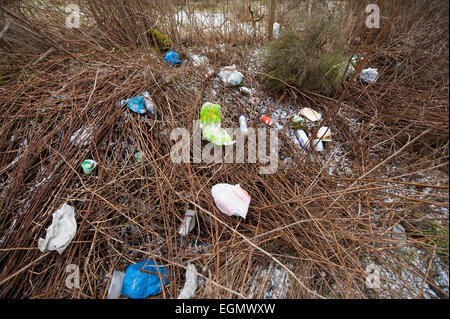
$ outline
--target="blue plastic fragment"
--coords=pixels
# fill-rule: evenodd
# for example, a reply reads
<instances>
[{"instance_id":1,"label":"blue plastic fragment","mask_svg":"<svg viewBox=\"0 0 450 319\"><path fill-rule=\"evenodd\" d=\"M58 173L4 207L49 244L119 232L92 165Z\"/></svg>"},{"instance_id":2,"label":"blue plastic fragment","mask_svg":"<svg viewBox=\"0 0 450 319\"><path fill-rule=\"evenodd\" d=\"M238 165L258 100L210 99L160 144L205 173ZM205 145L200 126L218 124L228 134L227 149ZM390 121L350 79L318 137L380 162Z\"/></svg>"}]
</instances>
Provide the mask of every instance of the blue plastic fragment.
<instances>
[{"instance_id":1,"label":"blue plastic fragment","mask_svg":"<svg viewBox=\"0 0 450 319\"><path fill-rule=\"evenodd\" d=\"M165 54L165 61L171 65L180 64L182 64L182 62L180 59L180 58L179 54L174 51L170 51Z\"/></svg>"},{"instance_id":2,"label":"blue plastic fragment","mask_svg":"<svg viewBox=\"0 0 450 319\"><path fill-rule=\"evenodd\" d=\"M146 112L145 103L144 97L142 95L138 95L138 96L131 98L126 101L128 107L132 110L138 113L142 114Z\"/></svg>"},{"instance_id":3,"label":"blue plastic fragment","mask_svg":"<svg viewBox=\"0 0 450 319\"><path fill-rule=\"evenodd\" d=\"M160 265L152 260L144 260L135 264L131 264L127 269L125 275L121 291L123 295L133 299L142 299L147 297L156 295L161 292L163 287L167 281L169 272L167 268Z\"/></svg>"}]
</instances>

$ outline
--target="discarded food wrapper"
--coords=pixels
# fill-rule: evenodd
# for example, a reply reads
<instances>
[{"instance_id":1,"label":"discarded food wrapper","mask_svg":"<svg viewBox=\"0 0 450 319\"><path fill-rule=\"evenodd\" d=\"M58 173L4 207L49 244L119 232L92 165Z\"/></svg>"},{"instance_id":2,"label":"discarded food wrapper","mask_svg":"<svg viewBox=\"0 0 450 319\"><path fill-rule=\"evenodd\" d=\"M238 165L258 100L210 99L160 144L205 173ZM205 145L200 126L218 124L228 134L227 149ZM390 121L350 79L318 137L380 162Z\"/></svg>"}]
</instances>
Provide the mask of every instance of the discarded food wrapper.
<instances>
[{"instance_id":1,"label":"discarded food wrapper","mask_svg":"<svg viewBox=\"0 0 450 319\"><path fill-rule=\"evenodd\" d=\"M43 252L47 250L51 251L56 250L60 255L66 249L74 237L77 229L77 226L75 218L75 208L65 203L53 214L52 224L47 228L46 239L40 238L38 242L38 246L41 252Z\"/></svg>"},{"instance_id":2,"label":"discarded food wrapper","mask_svg":"<svg viewBox=\"0 0 450 319\"><path fill-rule=\"evenodd\" d=\"M299 115L304 117L310 121L315 122L315 121L319 121L321 118L322 117L321 114L310 108L306 107L300 110Z\"/></svg>"},{"instance_id":3,"label":"discarded food wrapper","mask_svg":"<svg viewBox=\"0 0 450 319\"><path fill-rule=\"evenodd\" d=\"M108 287L107 299L116 299L121 295L121 291L124 279L125 273L121 271L114 271L111 280L109 288Z\"/></svg>"},{"instance_id":4,"label":"discarded food wrapper","mask_svg":"<svg viewBox=\"0 0 450 319\"><path fill-rule=\"evenodd\" d=\"M210 125L206 125L208 126L203 127L202 132L203 134L203 138L215 144L220 146L223 145L231 145L235 143L236 142L232 140L232 137L228 134L226 130L220 127L212 126Z\"/></svg>"},{"instance_id":5,"label":"discarded food wrapper","mask_svg":"<svg viewBox=\"0 0 450 319\"><path fill-rule=\"evenodd\" d=\"M195 226L196 221L195 216L195 211L190 209L187 209L185 213L185 216L180 228L178 232L178 234L182 236L186 236L192 231Z\"/></svg>"},{"instance_id":6,"label":"discarded food wrapper","mask_svg":"<svg viewBox=\"0 0 450 319\"><path fill-rule=\"evenodd\" d=\"M221 212L229 216L239 216L245 219L248 211L249 204L251 199L249 195L246 191L241 188L239 184L235 185L225 184L217 184L212 187L211 192L214 199L216 205Z\"/></svg>"},{"instance_id":7,"label":"discarded food wrapper","mask_svg":"<svg viewBox=\"0 0 450 319\"><path fill-rule=\"evenodd\" d=\"M272 118L268 117L264 115L263 115L261 119L264 123L270 126L272 123Z\"/></svg>"},{"instance_id":8,"label":"discarded food wrapper","mask_svg":"<svg viewBox=\"0 0 450 319\"><path fill-rule=\"evenodd\" d=\"M320 127L316 135L316 138L322 140L320 141L329 142L332 140L331 137L331 130L327 127Z\"/></svg>"},{"instance_id":9,"label":"discarded food wrapper","mask_svg":"<svg viewBox=\"0 0 450 319\"><path fill-rule=\"evenodd\" d=\"M306 133L302 130L296 130L295 133L294 133L302 147L306 149L308 149L309 139Z\"/></svg>"},{"instance_id":10,"label":"discarded food wrapper","mask_svg":"<svg viewBox=\"0 0 450 319\"><path fill-rule=\"evenodd\" d=\"M252 90L249 88L245 87L241 87L239 88L240 92L241 92L245 94L250 95L252 94Z\"/></svg>"},{"instance_id":11,"label":"discarded food wrapper","mask_svg":"<svg viewBox=\"0 0 450 319\"><path fill-rule=\"evenodd\" d=\"M245 116L241 114L239 118L240 126L240 130L243 136L244 135L248 135L248 129Z\"/></svg>"},{"instance_id":12,"label":"discarded food wrapper","mask_svg":"<svg viewBox=\"0 0 450 319\"><path fill-rule=\"evenodd\" d=\"M218 104L213 104L209 102L207 102L202 105L202 107L200 115L200 128L202 128L209 125L212 126L220 127L221 125L221 106Z\"/></svg>"},{"instance_id":13,"label":"discarded food wrapper","mask_svg":"<svg viewBox=\"0 0 450 319\"><path fill-rule=\"evenodd\" d=\"M374 83L377 81L378 77L378 73L377 69L371 68L367 68L362 70L359 76L361 79L363 81L367 83Z\"/></svg>"},{"instance_id":14,"label":"discarded food wrapper","mask_svg":"<svg viewBox=\"0 0 450 319\"><path fill-rule=\"evenodd\" d=\"M187 265L186 276L186 280L185 284L183 288L180 292L178 298L179 299L189 299L193 297L197 288L197 273L195 265L190 263Z\"/></svg>"},{"instance_id":15,"label":"discarded food wrapper","mask_svg":"<svg viewBox=\"0 0 450 319\"><path fill-rule=\"evenodd\" d=\"M166 62L173 66L177 64L182 64L182 62L180 59L180 58L179 54L172 50L165 54L165 62Z\"/></svg>"},{"instance_id":16,"label":"discarded food wrapper","mask_svg":"<svg viewBox=\"0 0 450 319\"><path fill-rule=\"evenodd\" d=\"M121 291L123 295L133 299L142 299L147 297L156 295L162 291L162 289L168 280L169 273L168 268L164 267L158 263L156 263L152 260L144 260L135 264L131 264L126 270Z\"/></svg>"},{"instance_id":17,"label":"discarded food wrapper","mask_svg":"<svg viewBox=\"0 0 450 319\"><path fill-rule=\"evenodd\" d=\"M91 175L95 169L97 165L97 164L94 160L88 159L84 161L83 161L81 165L84 173L86 175Z\"/></svg>"},{"instance_id":18,"label":"discarded food wrapper","mask_svg":"<svg viewBox=\"0 0 450 319\"><path fill-rule=\"evenodd\" d=\"M221 69L221 70L218 74L219 78L227 87L239 85L242 82L243 78L243 74L237 71L235 66L229 66Z\"/></svg>"},{"instance_id":19,"label":"discarded food wrapper","mask_svg":"<svg viewBox=\"0 0 450 319\"><path fill-rule=\"evenodd\" d=\"M200 65L209 63L209 59L207 57L198 55L194 55L193 54L192 59L194 66L200 66Z\"/></svg>"}]
</instances>

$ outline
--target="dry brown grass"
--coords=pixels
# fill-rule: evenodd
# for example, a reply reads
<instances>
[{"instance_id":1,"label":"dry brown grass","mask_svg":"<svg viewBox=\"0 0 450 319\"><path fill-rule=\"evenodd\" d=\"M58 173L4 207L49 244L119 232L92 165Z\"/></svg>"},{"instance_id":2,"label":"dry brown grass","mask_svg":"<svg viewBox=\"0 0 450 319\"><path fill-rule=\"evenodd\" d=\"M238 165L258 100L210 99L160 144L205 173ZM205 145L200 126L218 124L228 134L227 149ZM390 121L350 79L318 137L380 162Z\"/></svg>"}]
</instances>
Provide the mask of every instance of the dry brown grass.
<instances>
[{"instance_id":1,"label":"dry brown grass","mask_svg":"<svg viewBox=\"0 0 450 319\"><path fill-rule=\"evenodd\" d=\"M194 262L203 279L195 298L281 297L286 298L421 298L425 289L432 289L438 297L448 298L448 289L436 283L434 269L417 267L416 258L399 253L403 241L391 237L393 225L400 223L407 228L408 247L420 246L423 253L417 257L426 265L433 264L439 248L431 243L442 234L421 235L423 224L430 220L448 223L448 130L448 31L444 30L449 18L443 1L433 1L423 19L417 19L424 8L419 6L393 21L377 41L378 29L369 36L363 27L359 35L367 45L375 44L365 63L379 68L381 80L370 86L349 81L349 88L333 99L289 89L268 107L267 115L280 105L311 106L324 113L325 123L335 132L333 145L325 155L308 156L289 140L286 129L280 132L280 156L294 158L296 165L285 164L280 160L277 172L271 175L258 175L259 164L173 164L169 155L173 142L166 133L177 127L192 128L192 121L198 119L201 104L211 98L211 88L218 90L215 100L223 106L224 127L235 127L240 112L247 112L251 127L261 126L256 104L232 89L215 86L217 80L199 81L204 71L187 64L175 69L163 63L163 57L148 49L149 42L131 43L148 26L138 24L126 31L118 14L103 14L88 28L69 30L60 25L65 16L34 9L37 19L22 9L3 7L2 14L13 22L0 40L2 59L0 154L0 266L0 298L105 298L110 274L144 258L152 258L169 267L172 277L158 298L176 298L183 283L184 268L187 262ZM44 236L54 210L66 201L76 207L78 229L75 239L61 256L54 252L42 254L37 248L37 239ZM240 184L252 197L247 220L221 215L214 203L209 189L216 183ZM144 90L150 91L157 105L156 117L133 114L115 103ZM249 62L249 51L243 46L231 48L223 54L208 54L214 68L235 62L245 72ZM385 277L383 289L374 291L365 287L365 266L372 260L398 277ZM199 225L185 240L176 236L186 207L196 210ZM81 289L69 289L64 286L67 264L80 265ZM95 127L88 144L83 147L70 141L71 135L83 128ZM81 174L80 163L88 157L99 162L95 176L87 177ZM274 267L285 274L287 291L278 290L267 270ZM176 48L184 52L180 34L173 29L160 27L161 31L171 35ZM259 74L248 71L245 75L246 84L258 87ZM138 149L145 155L142 165L134 164L133 153ZM398 61L406 65L406 74L394 73L393 68ZM131 15L137 15L141 1L125 7ZM418 284L400 274L408 270L421 280ZM242 40L238 36L234 43L252 43L254 37ZM211 38L199 38L197 43L210 44ZM53 46L54 51L32 64ZM259 91L260 101L268 100L263 91ZM48 99L65 93L66 99ZM417 22L412 26L406 23L406 17ZM389 279L404 290L388 285ZM225 39L218 36L216 44Z\"/></svg>"}]
</instances>

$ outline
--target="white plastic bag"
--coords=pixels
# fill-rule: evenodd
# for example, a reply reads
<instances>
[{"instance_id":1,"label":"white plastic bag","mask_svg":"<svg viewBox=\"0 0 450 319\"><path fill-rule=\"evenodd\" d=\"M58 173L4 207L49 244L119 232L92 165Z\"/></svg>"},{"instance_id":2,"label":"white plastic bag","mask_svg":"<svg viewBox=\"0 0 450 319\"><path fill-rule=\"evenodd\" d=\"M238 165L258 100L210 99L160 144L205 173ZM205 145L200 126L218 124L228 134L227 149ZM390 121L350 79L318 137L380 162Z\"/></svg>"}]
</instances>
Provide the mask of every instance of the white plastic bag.
<instances>
[{"instance_id":1,"label":"white plastic bag","mask_svg":"<svg viewBox=\"0 0 450 319\"><path fill-rule=\"evenodd\" d=\"M194 55L193 54L192 59L194 66L199 66L203 64L207 64L209 63L209 59L207 57L198 55Z\"/></svg>"},{"instance_id":2,"label":"white plastic bag","mask_svg":"<svg viewBox=\"0 0 450 319\"><path fill-rule=\"evenodd\" d=\"M377 69L371 68L366 68L361 71L360 76L361 80L362 80L367 83L374 83L377 81L378 77L378 73Z\"/></svg>"},{"instance_id":3,"label":"white plastic bag","mask_svg":"<svg viewBox=\"0 0 450 319\"><path fill-rule=\"evenodd\" d=\"M241 188L239 184L235 185L225 184L217 184L212 187L211 192L214 199L216 205L221 212L229 216L239 216L245 219L248 211L249 204L251 199L249 195L246 191Z\"/></svg>"},{"instance_id":4,"label":"white plastic bag","mask_svg":"<svg viewBox=\"0 0 450 319\"><path fill-rule=\"evenodd\" d=\"M233 64L233 66L224 67L218 74L219 78L227 87L239 85L242 82L243 78L243 74L237 71L236 72L236 68Z\"/></svg>"},{"instance_id":5,"label":"white plastic bag","mask_svg":"<svg viewBox=\"0 0 450 319\"><path fill-rule=\"evenodd\" d=\"M197 288L197 276L196 269L195 265L191 264L188 264L187 267L186 276L186 280L185 284L178 297L178 299L189 299L193 297Z\"/></svg>"},{"instance_id":6,"label":"white plastic bag","mask_svg":"<svg viewBox=\"0 0 450 319\"><path fill-rule=\"evenodd\" d=\"M39 249L43 252L47 250L56 250L60 254L62 254L74 237L77 229L77 226L75 218L75 211L73 207L65 203L53 214L53 218L52 223L47 230L45 239L41 238L39 239L38 244Z\"/></svg>"}]
</instances>

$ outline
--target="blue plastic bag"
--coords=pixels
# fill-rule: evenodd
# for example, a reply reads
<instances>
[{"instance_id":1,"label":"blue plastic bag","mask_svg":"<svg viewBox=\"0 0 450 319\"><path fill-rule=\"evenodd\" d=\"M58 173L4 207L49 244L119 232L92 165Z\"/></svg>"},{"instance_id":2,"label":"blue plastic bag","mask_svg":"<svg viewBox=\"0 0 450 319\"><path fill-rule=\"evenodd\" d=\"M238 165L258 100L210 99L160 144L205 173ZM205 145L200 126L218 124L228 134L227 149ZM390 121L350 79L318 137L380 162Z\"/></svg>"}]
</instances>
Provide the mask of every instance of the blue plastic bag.
<instances>
[{"instance_id":1,"label":"blue plastic bag","mask_svg":"<svg viewBox=\"0 0 450 319\"><path fill-rule=\"evenodd\" d=\"M182 62L180 59L180 58L179 54L174 51L170 51L165 54L165 61L171 65L180 64L182 64Z\"/></svg>"},{"instance_id":2,"label":"blue plastic bag","mask_svg":"<svg viewBox=\"0 0 450 319\"><path fill-rule=\"evenodd\" d=\"M131 98L127 100L126 101L128 107L135 112L142 114L146 113L145 101L143 96L142 95L138 95L138 96Z\"/></svg>"},{"instance_id":3,"label":"blue plastic bag","mask_svg":"<svg viewBox=\"0 0 450 319\"><path fill-rule=\"evenodd\" d=\"M124 279L121 291L123 295L133 299L142 299L147 297L156 295L161 292L163 287L167 281L169 272L167 268L160 265L152 260L144 260L136 264L132 264L127 268Z\"/></svg>"}]
</instances>

